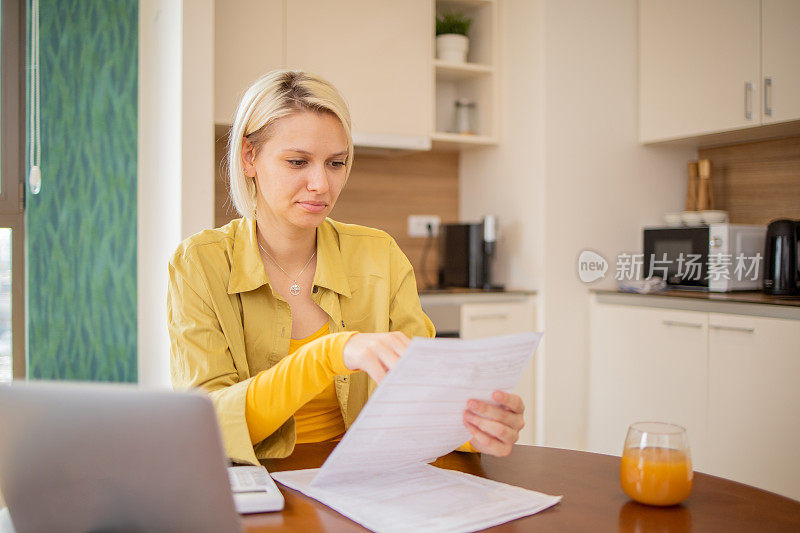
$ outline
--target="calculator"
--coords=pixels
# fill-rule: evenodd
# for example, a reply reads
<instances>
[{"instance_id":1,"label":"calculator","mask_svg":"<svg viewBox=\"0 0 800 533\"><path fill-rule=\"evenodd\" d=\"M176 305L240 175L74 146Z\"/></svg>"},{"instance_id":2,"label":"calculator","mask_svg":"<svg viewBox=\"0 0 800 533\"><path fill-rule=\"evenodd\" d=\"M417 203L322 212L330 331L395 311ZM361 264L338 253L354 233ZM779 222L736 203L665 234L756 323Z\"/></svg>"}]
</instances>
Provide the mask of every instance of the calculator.
<instances>
[{"instance_id":1,"label":"calculator","mask_svg":"<svg viewBox=\"0 0 800 533\"><path fill-rule=\"evenodd\" d=\"M228 470L229 481L236 509L241 514L247 514L282 510L285 502L282 494L269 474L266 468L262 466L230 466Z\"/></svg>"}]
</instances>

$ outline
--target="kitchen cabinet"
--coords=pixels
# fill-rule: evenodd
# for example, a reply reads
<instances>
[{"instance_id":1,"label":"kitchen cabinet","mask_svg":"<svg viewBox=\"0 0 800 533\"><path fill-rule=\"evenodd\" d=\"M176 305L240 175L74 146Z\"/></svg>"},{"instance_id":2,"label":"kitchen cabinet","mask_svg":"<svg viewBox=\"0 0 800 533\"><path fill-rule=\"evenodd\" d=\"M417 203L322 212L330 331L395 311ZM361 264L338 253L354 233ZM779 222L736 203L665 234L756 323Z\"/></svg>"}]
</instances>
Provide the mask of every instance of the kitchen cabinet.
<instances>
[{"instance_id":1,"label":"kitchen cabinet","mask_svg":"<svg viewBox=\"0 0 800 533\"><path fill-rule=\"evenodd\" d=\"M456 336L465 339L471 339L535 331L535 307L533 295L517 293L435 293L420 295L423 309L433 322L437 329L437 335ZM535 383L535 355L524 371L520 383L514 392L521 397L525 406L525 426L520 433L519 444L533 445L535 441L534 421Z\"/></svg>"},{"instance_id":2,"label":"kitchen cabinet","mask_svg":"<svg viewBox=\"0 0 800 533\"><path fill-rule=\"evenodd\" d=\"M639 0L640 138L641 142L652 142L751 127L759 124L760 79L759 70L759 0Z\"/></svg>"},{"instance_id":3,"label":"kitchen cabinet","mask_svg":"<svg viewBox=\"0 0 800 533\"><path fill-rule=\"evenodd\" d=\"M341 91L350 108L354 143L360 147L416 150L441 149L456 149L497 144L499 131L498 90L499 77L498 8L495 0L347 0L334 2L323 0L217 0L215 10L215 124L232 124L236 106L244 90L255 80L269 70L282 67L307 70L328 79ZM473 19L468 62L456 64L435 60L435 12L460 10ZM477 104L476 134L453 134L454 102L463 97Z\"/></svg>"},{"instance_id":4,"label":"kitchen cabinet","mask_svg":"<svg viewBox=\"0 0 800 533\"><path fill-rule=\"evenodd\" d=\"M214 92L214 120L216 124L233 124L236 106L245 89L264 73L277 68L281 68L284 63L284 0L216 0L215 5L214 36L215 40Z\"/></svg>"},{"instance_id":5,"label":"kitchen cabinet","mask_svg":"<svg viewBox=\"0 0 800 533\"><path fill-rule=\"evenodd\" d=\"M640 140L644 143L694 137L800 119L800 67L795 52L800 46L800 37L795 29L800 15L800 3L792 0L640 0L639 23Z\"/></svg>"},{"instance_id":6,"label":"kitchen cabinet","mask_svg":"<svg viewBox=\"0 0 800 533\"><path fill-rule=\"evenodd\" d=\"M432 96L432 77L430 63L432 52L431 27L433 23L431 0L348 0L344 3L325 0L293 0L286 3L286 66L316 73L330 81L341 91L350 106L353 136L357 145L366 146L430 149Z\"/></svg>"},{"instance_id":7,"label":"kitchen cabinet","mask_svg":"<svg viewBox=\"0 0 800 533\"><path fill-rule=\"evenodd\" d=\"M709 412L708 435L709 444L714 452L707 472L800 499L800 382L800 322L794 320L710 313L708 335L709 371Z\"/></svg>"},{"instance_id":8,"label":"kitchen cabinet","mask_svg":"<svg viewBox=\"0 0 800 533\"><path fill-rule=\"evenodd\" d=\"M705 341L708 321L707 313L628 306L597 305L592 308L591 329L588 450L620 456L629 424L640 421L661 421L679 424L687 429L694 467L700 470L707 464L708 455L705 441L707 365Z\"/></svg>"},{"instance_id":9,"label":"kitchen cabinet","mask_svg":"<svg viewBox=\"0 0 800 533\"><path fill-rule=\"evenodd\" d=\"M430 33L433 22L432 6L429 0L388 0L377 2L358 0L331 2L324 0L228 0L215 2L215 123L231 125L240 95L255 80L269 70L285 67L313 72L332 82L342 93L350 108L354 142L357 146L427 150L431 147L433 82L430 63L433 51Z\"/></svg>"},{"instance_id":10,"label":"kitchen cabinet","mask_svg":"<svg viewBox=\"0 0 800 533\"><path fill-rule=\"evenodd\" d=\"M653 420L677 423L686 426L695 470L725 477L795 498L800 498L800 370L800 321L793 319L603 303L594 299L591 309L591 334L587 450L620 455L627 425L638 420Z\"/></svg>"},{"instance_id":11,"label":"kitchen cabinet","mask_svg":"<svg viewBox=\"0 0 800 533\"><path fill-rule=\"evenodd\" d=\"M461 306L460 313L460 338L471 339L532 331L534 320L534 307L527 302L468 303Z\"/></svg>"},{"instance_id":12,"label":"kitchen cabinet","mask_svg":"<svg viewBox=\"0 0 800 533\"><path fill-rule=\"evenodd\" d=\"M762 90L764 94L762 109L762 123L767 124L800 119L800 63L797 58L800 50L800 33L797 29L800 22L800 3L796 0L762 0Z\"/></svg>"}]
</instances>

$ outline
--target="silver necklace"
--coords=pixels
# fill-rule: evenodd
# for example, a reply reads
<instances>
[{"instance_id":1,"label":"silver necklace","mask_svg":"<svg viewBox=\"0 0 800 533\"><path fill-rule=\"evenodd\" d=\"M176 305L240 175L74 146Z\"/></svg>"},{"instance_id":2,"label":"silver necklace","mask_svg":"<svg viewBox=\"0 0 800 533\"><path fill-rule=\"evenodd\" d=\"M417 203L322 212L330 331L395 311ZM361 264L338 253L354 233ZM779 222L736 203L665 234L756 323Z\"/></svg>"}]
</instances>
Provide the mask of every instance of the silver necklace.
<instances>
[{"instance_id":1,"label":"silver necklace","mask_svg":"<svg viewBox=\"0 0 800 533\"><path fill-rule=\"evenodd\" d=\"M262 243L258 242L259 247L272 261L286 276L292 283L289 288L289 292L294 296L300 295L301 288L297 282L297 280L302 274L306 269L315 256L317 252L315 250L314 252L301 270L293 280L286 270L281 267L275 259L271 256L261 244Z\"/></svg>"}]
</instances>

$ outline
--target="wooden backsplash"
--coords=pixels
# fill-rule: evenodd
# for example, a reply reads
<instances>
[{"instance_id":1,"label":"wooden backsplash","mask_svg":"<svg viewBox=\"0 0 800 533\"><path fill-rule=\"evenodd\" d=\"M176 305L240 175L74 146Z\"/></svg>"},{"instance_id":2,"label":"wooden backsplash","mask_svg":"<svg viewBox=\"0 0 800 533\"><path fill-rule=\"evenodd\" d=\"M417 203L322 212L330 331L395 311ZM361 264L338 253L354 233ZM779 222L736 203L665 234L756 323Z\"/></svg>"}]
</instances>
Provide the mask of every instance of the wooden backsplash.
<instances>
[{"instance_id":1,"label":"wooden backsplash","mask_svg":"<svg viewBox=\"0 0 800 533\"><path fill-rule=\"evenodd\" d=\"M771 220L782 218L800 219L800 136L772 140L703 149L698 150L698 157L711 159L715 207L729 212L731 223L767 225Z\"/></svg>"},{"instance_id":2,"label":"wooden backsplash","mask_svg":"<svg viewBox=\"0 0 800 533\"><path fill-rule=\"evenodd\" d=\"M418 152L402 155L380 156L356 153L349 179L330 216L335 220L379 228L393 236L414 267L419 288L436 282L437 246L433 242L423 269L422 258L426 242L425 238L411 238L407 236L407 218L409 214L439 215L443 222L458 222L458 155L454 152ZM217 131L216 164L217 170L215 223L218 228L238 216L230 201L228 194L227 178L222 171L221 163L225 154L225 143L224 132Z\"/></svg>"},{"instance_id":3,"label":"wooden backsplash","mask_svg":"<svg viewBox=\"0 0 800 533\"><path fill-rule=\"evenodd\" d=\"M382 229L392 235L414 266L418 287L422 288L436 283L438 258L436 242L431 243L429 254L423 266L422 257L427 239L407 237L407 217L412 214L438 215L443 222L458 222L458 154L454 152L417 152L411 154L387 157L360 154L356 154L350 177L331 215L333 219Z\"/></svg>"}]
</instances>

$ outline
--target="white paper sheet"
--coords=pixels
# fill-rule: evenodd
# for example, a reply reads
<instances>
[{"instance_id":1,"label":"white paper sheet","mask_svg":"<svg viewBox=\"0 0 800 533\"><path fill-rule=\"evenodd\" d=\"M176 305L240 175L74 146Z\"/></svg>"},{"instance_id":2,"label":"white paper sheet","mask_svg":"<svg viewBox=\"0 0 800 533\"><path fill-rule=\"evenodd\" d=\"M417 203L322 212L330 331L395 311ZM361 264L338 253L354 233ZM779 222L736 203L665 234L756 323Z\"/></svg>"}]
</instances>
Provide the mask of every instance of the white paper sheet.
<instances>
[{"instance_id":1,"label":"white paper sheet","mask_svg":"<svg viewBox=\"0 0 800 533\"><path fill-rule=\"evenodd\" d=\"M552 496L459 472L441 469L423 463L406 469L385 472L367 479L349 480L320 487L310 484L319 469L278 472L272 474L277 481L321 502L367 528L380 533L410 532L447 533L476 531L536 513L554 505L561 500L561 496Z\"/></svg>"},{"instance_id":2,"label":"white paper sheet","mask_svg":"<svg viewBox=\"0 0 800 533\"><path fill-rule=\"evenodd\" d=\"M274 479L303 492L367 527L376 531L420 530L431 531L473 531L538 512L558 502L559 498L460 473L439 469L425 464L448 453L469 440L470 435L461 421L467 400L472 398L490 401L493 390L513 391L541 338L541 332L516 335L475 340L414 338L398 363L377 388L354 423L320 469L273 473Z\"/></svg>"}]
</instances>

